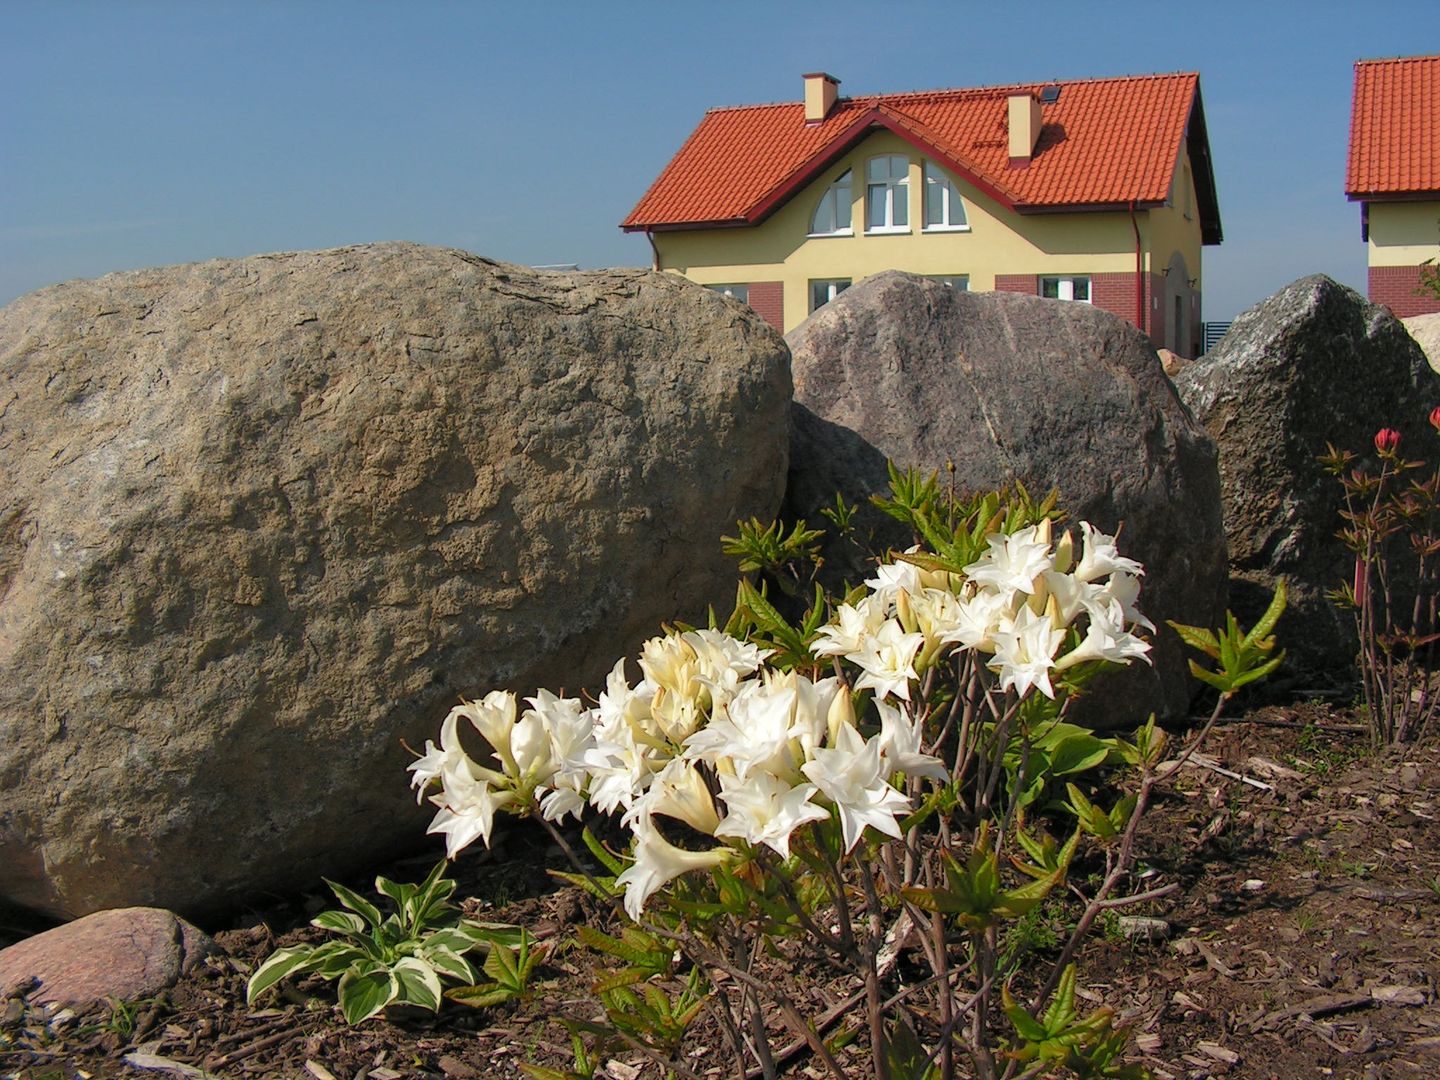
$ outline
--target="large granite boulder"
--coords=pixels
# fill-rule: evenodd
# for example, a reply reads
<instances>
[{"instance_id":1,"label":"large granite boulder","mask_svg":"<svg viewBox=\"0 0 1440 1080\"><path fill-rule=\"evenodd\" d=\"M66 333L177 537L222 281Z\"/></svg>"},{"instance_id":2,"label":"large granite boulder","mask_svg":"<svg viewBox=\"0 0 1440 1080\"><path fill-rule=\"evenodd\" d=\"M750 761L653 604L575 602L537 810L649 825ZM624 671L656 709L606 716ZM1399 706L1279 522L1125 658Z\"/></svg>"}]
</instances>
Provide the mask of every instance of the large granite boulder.
<instances>
[{"instance_id":1,"label":"large granite boulder","mask_svg":"<svg viewBox=\"0 0 1440 1080\"><path fill-rule=\"evenodd\" d=\"M1401 320L1407 331L1420 347L1433 370L1440 371L1440 312L1408 317Z\"/></svg>"},{"instance_id":2,"label":"large granite boulder","mask_svg":"<svg viewBox=\"0 0 1440 1080\"><path fill-rule=\"evenodd\" d=\"M784 488L790 380L784 341L748 310L673 276L622 270L569 274L541 273L450 250L386 244L122 273L41 290L0 310L0 887L0 897L59 916L143 903L191 914L339 874L404 845L420 846L428 813L415 805L404 767L457 699L500 687L582 690L668 618L696 618L733 597L734 568L717 541L740 517L773 515Z\"/></svg>"},{"instance_id":3,"label":"large granite boulder","mask_svg":"<svg viewBox=\"0 0 1440 1080\"><path fill-rule=\"evenodd\" d=\"M1254 619L1267 603L1278 577L1286 578L1291 606L1278 631L1294 676L1352 675L1356 649L1351 615L1336 608L1324 595L1352 576L1353 559L1336 536L1343 499L1340 485L1318 462L1328 443L1358 452L1370 452L1375 432L1385 426L1402 432L1402 449L1430 458L1437 445L1426 414L1440 399L1440 384L1419 347L1391 312L1321 274L1298 280L1241 315L1215 349L1175 378L1178 393L1218 444L1231 574L1231 605L1243 622Z\"/></svg>"},{"instance_id":4,"label":"large granite boulder","mask_svg":"<svg viewBox=\"0 0 1440 1080\"><path fill-rule=\"evenodd\" d=\"M866 278L790 333L795 388L788 514L813 521L840 489L852 503L887 488L886 459L928 471L954 465L957 489L976 493L1018 480L1037 496L1056 486L1071 521L1085 519L1110 532L1123 526L1120 548L1148 568L1139 605L1157 625L1152 669L1140 664L1111 676L1107 691L1093 695L1085 716L1098 724L1128 726L1154 710L1169 718L1184 714L1193 693L1181 644L1164 619L1209 626L1223 614L1226 564L1214 446L1182 407L1150 343L1129 323L1089 305L1001 293L968 294L914 275L888 272ZM903 547L909 541L873 517L862 523L883 542ZM833 549L829 558L854 575L843 550Z\"/></svg>"}]
</instances>

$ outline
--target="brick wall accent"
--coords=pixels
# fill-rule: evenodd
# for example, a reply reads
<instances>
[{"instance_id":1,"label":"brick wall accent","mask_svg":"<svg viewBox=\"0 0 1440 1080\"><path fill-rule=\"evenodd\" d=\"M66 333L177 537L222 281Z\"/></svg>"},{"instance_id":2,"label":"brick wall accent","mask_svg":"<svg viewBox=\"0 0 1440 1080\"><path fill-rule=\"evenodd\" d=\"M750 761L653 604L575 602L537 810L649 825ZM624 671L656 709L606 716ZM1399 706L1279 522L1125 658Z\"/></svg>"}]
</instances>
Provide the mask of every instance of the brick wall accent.
<instances>
[{"instance_id":1,"label":"brick wall accent","mask_svg":"<svg viewBox=\"0 0 1440 1080\"><path fill-rule=\"evenodd\" d=\"M1396 317L1404 318L1416 315L1440 312L1440 299L1428 294L1419 294L1420 266L1396 266L1370 267L1368 275L1368 296L1371 301L1388 307Z\"/></svg>"},{"instance_id":2,"label":"brick wall accent","mask_svg":"<svg viewBox=\"0 0 1440 1080\"><path fill-rule=\"evenodd\" d=\"M1032 295L1038 295L1039 290L1038 277L1033 275L996 274L994 281L994 291L1020 293Z\"/></svg>"},{"instance_id":3,"label":"brick wall accent","mask_svg":"<svg viewBox=\"0 0 1440 1080\"><path fill-rule=\"evenodd\" d=\"M754 311L779 332L784 333L783 283L778 281L748 283L748 302Z\"/></svg>"}]
</instances>

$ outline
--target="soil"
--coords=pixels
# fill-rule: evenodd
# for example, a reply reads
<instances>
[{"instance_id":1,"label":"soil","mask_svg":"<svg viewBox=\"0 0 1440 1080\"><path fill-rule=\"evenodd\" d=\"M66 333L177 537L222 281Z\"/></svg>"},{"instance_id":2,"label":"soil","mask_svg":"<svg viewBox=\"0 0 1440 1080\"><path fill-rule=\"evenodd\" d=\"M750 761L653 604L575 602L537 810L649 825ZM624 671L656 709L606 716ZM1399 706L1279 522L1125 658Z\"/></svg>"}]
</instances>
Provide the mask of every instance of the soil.
<instances>
[{"instance_id":1,"label":"soil","mask_svg":"<svg viewBox=\"0 0 1440 1080\"><path fill-rule=\"evenodd\" d=\"M1348 715L1319 703L1263 708L1212 733L1204 760L1193 764L1156 800L1139 837L1146 884L1175 881L1181 890L1138 913L1165 921L1166 937L1131 937L1132 925L1117 917L1103 923L1080 955L1080 998L1114 1006L1134 1031L1133 1058L1158 1077L1391 1078L1440 1076L1440 746L1372 754ZM307 920L333 901L327 892L283 900L222 926L208 926L222 950L154 1002L108 1003L82 1015L47 1019L11 1000L0 1022L0 1076L21 1078L267 1076L329 1080L516 1077L523 1062L570 1069L574 1056L563 1017L596 1018L595 954L567 944L579 923L614 928L612 915L546 871L569 868L563 853L539 829L515 822L490 852L465 853L452 868L471 913L483 919L522 924L545 943L528 1001L479 1010L448 1002L438 1015L381 1018L348 1028L334 1007L333 986L314 979L283 983L284 994L245 1006L245 976L278 946L323 939ZM700 1076L735 1076L715 1031L700 1024L689 1046L689 1067ZM617 1052L599 1074L619 1080L652 1080L662 1073L635 1053ZM809 990L817 1013L849 992L818 971ZM848 1076L869 1076L862 1035L837 1055ZM401 881L423 878L435 856L428 853L380 871ZM787 1078L827 1075L802 1051L783 1064ZM27 928L0 927L0 947L17 939Z\"/></svg>"}]
</instances>

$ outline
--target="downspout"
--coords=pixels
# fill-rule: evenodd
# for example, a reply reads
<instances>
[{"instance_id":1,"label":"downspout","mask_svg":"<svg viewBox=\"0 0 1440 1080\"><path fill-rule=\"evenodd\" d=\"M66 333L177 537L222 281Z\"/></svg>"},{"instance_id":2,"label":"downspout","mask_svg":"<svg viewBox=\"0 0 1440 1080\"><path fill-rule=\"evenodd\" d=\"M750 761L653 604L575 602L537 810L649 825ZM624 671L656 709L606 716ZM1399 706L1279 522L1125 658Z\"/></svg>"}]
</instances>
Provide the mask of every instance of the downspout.
<instances>
[{"instance_id":1,"label":"downspout","mask_svg":"<svg viewBox=\"0 0 1440 1080\"><path fill-rule=\"evenodd\" d=\"M652 270L658 272L661 270L660 254L653 238L653 231L647 228L644 232L652 250Z\"/></svg>"},{"instance_id":2,"label":"downspout","mask_svg":"<svg viewBox=\"0 0 1440 1080\"><path fill-rule=\"evenodd\" d=\"M1146 325L1146 300L1144 283L1142 242L1135 213L1135 199L1129 202L1129 214L1135 238L1136 276L1136 326L1149 338L1150 332Z\"/></svg>"}]
</instances>

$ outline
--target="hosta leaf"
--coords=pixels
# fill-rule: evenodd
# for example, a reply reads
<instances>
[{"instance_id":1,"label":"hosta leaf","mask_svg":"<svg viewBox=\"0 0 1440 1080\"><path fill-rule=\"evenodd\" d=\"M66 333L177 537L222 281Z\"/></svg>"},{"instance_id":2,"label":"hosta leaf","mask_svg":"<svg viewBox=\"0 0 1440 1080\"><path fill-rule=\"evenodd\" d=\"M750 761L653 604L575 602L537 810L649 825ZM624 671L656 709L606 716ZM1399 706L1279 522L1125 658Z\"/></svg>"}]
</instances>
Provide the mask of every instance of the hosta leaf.
<instances>
[{"instance_id":1,"label":"hosta leaf","mask_svg":"<svg viewBox=\"0 0 1440 1080\"><path fill-rule=\"evenodd\" d=\"M338 883L325 879L326 883L342 904L346 907L362 916L371 927L379 929L384 919L378 908L350 889Z\"/></svg>"},{"instance_id":2,"label":"hosta leaf","mask_svg":"<svg viewBox=\"0 0 1440 1080\"><path fill-rule=\"evenodd\" d=\"M365 921L356 912L331 910L322 912L311 920L311 925L323 929L348 935L363 935L367 928Z\"/></svg>"},{"instance_id":3,"label":"hosta leaf","mask_svg":"<svg viewBox=\"0 0 1440 1080\"><path fill-rule=\"evenodd\" d=\"M262 963L251 976L247 984L247 1004L253 1003L256 997L281 979L293 974L302 974L308 972L314 963L316 950L311 946L293 946L278 950Z\"/></svg>"},{"instance_id":4,"label":"hosta leaf","mask_svg":"<svg viewBox=\"0 0 1440 1080\"><path fill-rule=\"evenodd\" d=\"M380 969L358 974L352 970L342 976L338 988L339 1003L348 1024L355 1025L378 1014L389 1004L400 996L400 982L390 970Z\"/></svg>"},{"instance_id":5,"label":"hosta leaf","mask_svg":"<svg viewBox=\"0 0 1440 1080\"><path fill-rule=\"evenodd\" d=\"M323 978L332 980L339 977L352 967L375 962L375 958L365 951L343 942L331 942L316 948L312 971Z\"/></svg>"},{"instance_id":6,"label":"hosta leaf","mask_svg":"<svg viewBox=\"0 0 1440 1080\"><path fill-rule=\"evenodd\" d=\"M474 982L476 977L474 966L464 957L450 949L442 947L427 947L422 953L422 958L429 962L438 973L466 983Z\"/></svg>"},{"instance_id":7,"label":"hosta leaf","mask_svg":"<svg viewBox=\"0 0 1440 1080\"><path fill-rule=\"evenodd\" d=\"M435 969L428 963L416 957L406 957L397 962L392 971L402 988L398 1000L435 1011L439 1009L442 992L440 981Z\"/></svg>"}]
</instances>

